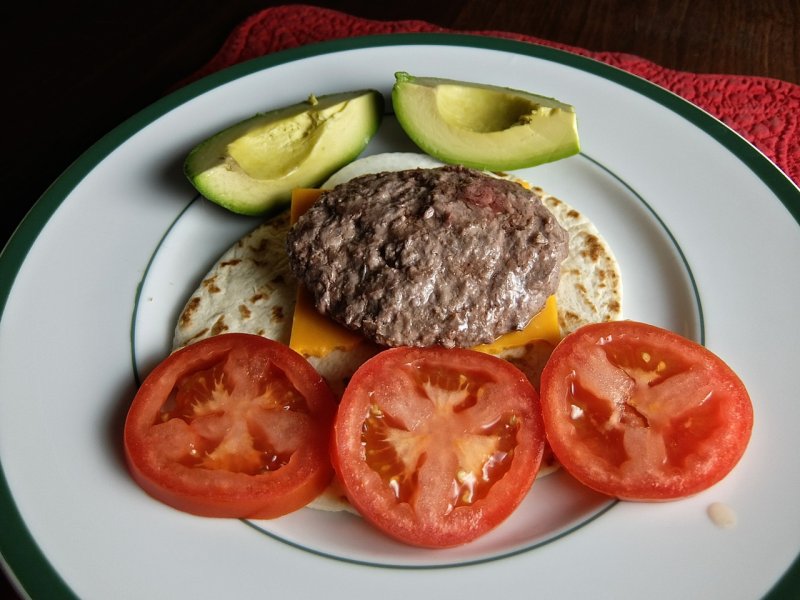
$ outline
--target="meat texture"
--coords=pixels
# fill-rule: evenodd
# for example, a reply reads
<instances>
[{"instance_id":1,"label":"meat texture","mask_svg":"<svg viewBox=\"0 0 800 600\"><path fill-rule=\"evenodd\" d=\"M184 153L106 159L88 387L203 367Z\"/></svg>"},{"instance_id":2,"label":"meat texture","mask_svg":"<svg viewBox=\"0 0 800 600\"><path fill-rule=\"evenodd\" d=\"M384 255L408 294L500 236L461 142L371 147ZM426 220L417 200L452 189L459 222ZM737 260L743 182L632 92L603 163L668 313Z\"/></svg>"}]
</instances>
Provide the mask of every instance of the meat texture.
<instances>
[{"instance_id":1,"label":"meat texture","mask_svg":"<svg viewBox=\"0 0 800 600\"><path fill-rule=\"evenodd\" d=\"M463 167L449 166L432 169L420 169L364 175L327 191L291 229L286 243L293 272L309 290L319 311L381 345L467 347L490 342L507 332L524 328L558 286L560 265L568 252L568 236L535 192L512 181Z\"/></svg>"}]
</instances>

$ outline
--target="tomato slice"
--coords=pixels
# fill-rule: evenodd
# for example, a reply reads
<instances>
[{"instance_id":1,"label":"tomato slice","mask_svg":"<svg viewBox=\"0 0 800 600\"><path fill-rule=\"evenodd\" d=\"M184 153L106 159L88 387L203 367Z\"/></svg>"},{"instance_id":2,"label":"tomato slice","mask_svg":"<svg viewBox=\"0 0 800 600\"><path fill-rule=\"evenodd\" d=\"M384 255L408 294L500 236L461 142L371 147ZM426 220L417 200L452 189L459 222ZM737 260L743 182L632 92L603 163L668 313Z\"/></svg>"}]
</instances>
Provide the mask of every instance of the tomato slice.
<instances>
[{"instance_id":1,"label":"tomato slice","mask_svg":"<svg viewBox=\"0 0 800 600\"><path fill-rule=\"evenodd\" d=\"M631 320L588 325L567 336L555 349L542 373L540 390L544 422L551 447L564 468L585 485L605 494L628 500L655 501L675 499L698 493L716 483L731 471L743 454L749 441L753 422L752 404L744 384L722 360L704 347L672 332Z\"/></svg>"},{"instance_id":2,"label":"tomato slice","mask_svg":"<svg viewBox=\"0 0 800 600\"><path fill-rule=\"evenodd\" d=\"M511 514L531 488L541 461L545 439L537 393L522 373L505 360L471 350L434 348L395 348L381 352L358 369L345 390L334 425L331 459L350 502L365 519L392 537L409 544L426 547L447 547L466 543L491 530Z\"/></svg>"},{"instance_id":3,"label":"tomato slice","mask_svg":"<svg viewBox=\"0 0 800 600\"><path fill-rule=\"evenodd\" d=\"M304 506L324 490L334 475L328 453L331 428L337 404L327 384L306 360L286 346L256 335L233 333L212 337L181 349L162 361L143 382L129 409L124 432L125 453L133 478L152 496L180 510L204 516L274 518Z\"/></svg>"}]
</instances>

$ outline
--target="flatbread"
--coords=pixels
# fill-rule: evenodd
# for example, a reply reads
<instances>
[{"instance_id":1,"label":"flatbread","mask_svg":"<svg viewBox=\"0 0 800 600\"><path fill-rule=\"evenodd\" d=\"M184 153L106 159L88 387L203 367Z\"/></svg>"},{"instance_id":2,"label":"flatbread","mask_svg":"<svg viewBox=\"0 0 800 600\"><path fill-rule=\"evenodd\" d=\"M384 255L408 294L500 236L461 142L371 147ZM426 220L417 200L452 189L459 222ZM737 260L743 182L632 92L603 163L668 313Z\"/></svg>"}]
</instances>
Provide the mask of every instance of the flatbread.
<instances>
[{"instance_id":1,"label":"flatbread","mask_svg":"<svg viewBox=\"0 0 800 600\"><path fill-rule=\"evenodd\" d=\"M562 264L559 284L556 294L561 332L564 336L589 323L617 320L622 319L622 281L618 263L610 247L590 220L565 202L545 192L539 188L533 188L542 194L543 201L569 235L569 255Z\"/></svg>"},{"instance_id":2,"label":"flatbread","mask_svg":"<svg viewBox=\"0 0 800 600\"><path fill-rule=\"evenodd\" d=\"M208 337L229 332L242 332L260 335L285 344L289 343L296 296L297 283L290 271L285 249L286 237L289 226L289 212L285 211L267 221L238 241L222 255L203 279L181 312L173 335L173 350Z\"/></svg>"},{"instance_id":3,"label":"flatbread","mask_svg":"<svg viewBox=\"0 0 800 600\"><path fill-rule=\"evenodd\" d=\"M286 236L290 225L288 211L271 218L241 239L222 255L204 278L181 312L174 332L173 350L204 338L227 332L239 332L256 334L288 344L298 284L290 270L285 249ZM562 264L561 278L556 294L560 326L563 336L588 323L621 319L622 313L622 282L618 264L609 246L589 219L571 206L538 188L533 188L569 234L569 256ZM328 382L335 393L340 397L350 377L361 364L378 351L374 345L364 343L349 351L336 350L324 357L308 357L309 361ZM432 168L441 164L427 156L411 153L391 153L371 156L351 163L324 184L328 188L361 174L418 167ZM521 369L538 390L541 371L554 346L542 340L505 351L501 356ZM336 481L309 507L326 510L352 510ZM543 463L540 477L559 467L552 456Z\"/></svg>"}]
</instances>

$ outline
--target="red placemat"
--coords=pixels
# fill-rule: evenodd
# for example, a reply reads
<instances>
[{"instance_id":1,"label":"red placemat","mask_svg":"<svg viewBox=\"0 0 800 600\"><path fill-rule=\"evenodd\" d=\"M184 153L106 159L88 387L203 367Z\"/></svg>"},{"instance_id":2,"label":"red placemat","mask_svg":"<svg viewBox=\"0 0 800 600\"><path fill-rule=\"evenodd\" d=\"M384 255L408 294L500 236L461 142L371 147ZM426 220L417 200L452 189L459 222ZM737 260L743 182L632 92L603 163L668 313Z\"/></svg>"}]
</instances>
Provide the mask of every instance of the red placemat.
<instances>
[{"instance_id":1,"label":"red placemat","mask_svg":"<svg viewBox=\"0 0 800 600\"><path fill-rule=\"evenodd\" d=\"M599 60L647 79L685 98L715 116L749 140L796 182L800 184L800 86L773 78L714 74L698 74L667 69L634 55L615 52L596 52L519 34L493 31L458 31L464 33L500 37L550 46ZM273 52L322 41L366 35L417 32L456 32L421 20L381 21L359 18L338 11L304 5L287 5L265 9L249 17L233 31L217 54L188 80L193 80L234 64Z\"/></svg>"}]
</instances>

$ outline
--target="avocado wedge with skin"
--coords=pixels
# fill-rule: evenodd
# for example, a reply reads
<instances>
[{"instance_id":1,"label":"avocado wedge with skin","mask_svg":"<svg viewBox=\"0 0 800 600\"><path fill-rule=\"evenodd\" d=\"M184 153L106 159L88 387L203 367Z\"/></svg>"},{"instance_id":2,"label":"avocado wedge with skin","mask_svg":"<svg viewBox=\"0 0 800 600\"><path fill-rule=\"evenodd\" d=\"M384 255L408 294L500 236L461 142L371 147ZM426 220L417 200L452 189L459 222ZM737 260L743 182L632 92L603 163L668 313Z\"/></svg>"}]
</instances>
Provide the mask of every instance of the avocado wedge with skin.
<instances>
[{"instance_id":1,"label":"avocado wedge with skin","mask_svg":"<svg viewBox=\"0 0 800 600\"><path fill-rule=\"evenodd\" d=\"M383 117L384 101L379 91L368 89L315 97L287 107L256 115L223 130L202 142L190 151L184 162L184 174L204 197L236 213L248 215L262 215L275 208L289 203L292 188L314 187L360 154L377 131Z\"/></svg>"},{"instance_id":2,"label":"avocado wedge with skin","mask_svg":"<svg viewBox=\"0 0 800 600\"><path fill-rule=\"evenodd\" d=\"M416 77L398 71L392 93L394 111L403 130L423 151L442 161L487 170L510 170L524 168L561 159L578 153L580 149L576 113L572 106L554 99L515 89L432 77Z\"/></svg>"}]
</instances>

